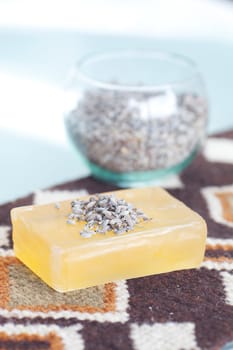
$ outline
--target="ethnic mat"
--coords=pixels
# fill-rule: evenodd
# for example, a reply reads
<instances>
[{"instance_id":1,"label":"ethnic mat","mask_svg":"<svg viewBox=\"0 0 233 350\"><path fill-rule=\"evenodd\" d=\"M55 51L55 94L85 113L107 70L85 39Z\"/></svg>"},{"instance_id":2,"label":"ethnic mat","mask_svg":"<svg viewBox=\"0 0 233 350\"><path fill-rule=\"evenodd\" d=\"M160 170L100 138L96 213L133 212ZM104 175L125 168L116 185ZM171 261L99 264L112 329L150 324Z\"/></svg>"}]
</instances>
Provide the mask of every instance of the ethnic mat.
<instances>
[{"instance_id":1,"label":"ethnic mat","mask_svg":"<svg viewBox=\"0 0 233 350\"><path fill-rule=\"evenodd\" d=\"M117 189L113 186L99 182L90 177L70 182L45 190L36 191L26 197L0 206L0 350L65 350L176 350L233 349L233 131L209 138L203 151L182 174L164 180L162 184L169 192L202 215L207 220L208 230L205 258L200 268L120 281L82 290L61 294L52 290L15 258L12 248L11 225L9 215L10 209L16 206L54 202L93 193Z\"/></svg>"}]
</instances>

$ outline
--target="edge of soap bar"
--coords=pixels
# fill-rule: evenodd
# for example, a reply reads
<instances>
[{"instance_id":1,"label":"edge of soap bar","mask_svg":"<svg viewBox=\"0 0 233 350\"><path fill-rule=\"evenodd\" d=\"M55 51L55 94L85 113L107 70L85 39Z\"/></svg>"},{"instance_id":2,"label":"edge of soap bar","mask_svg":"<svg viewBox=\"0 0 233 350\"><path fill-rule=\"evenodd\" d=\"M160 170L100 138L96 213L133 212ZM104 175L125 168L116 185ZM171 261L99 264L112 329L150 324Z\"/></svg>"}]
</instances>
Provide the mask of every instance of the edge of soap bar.
<instances>
[{"instance_id":1,"label":"edge of soap bar","mask_svg":"<svg viewBox=\"0 0 233 350\"><path fill-rule=\"evenodd\" d=\"M31 239L31 233L25 222L21 220L20 215L21 211L31 211L34 206L20 206L22 207L13 208L10 214L12 222L12 231L13 247L16 257L24 264L34 273L52 288L58 291L55 287L55 282L52 277L51 271L52 270L48 269L49 264L53 263L53 253L56 249L55 246L53 250L49 249L45 242L38 236L35 245L34 243L34 239ZM20 235L15 234L17 225L20 225L20 230L24 230L25 235L28 236L26 242L20 242ZM43 255L41 259L39 255L38 256L38 251L43 251ZM38 266L43 267L44 273L40 273ZM27 241L29 243L30 249L28 247ZM25 255L28 257L25 259Z\"/></svg>"}]
</instances>

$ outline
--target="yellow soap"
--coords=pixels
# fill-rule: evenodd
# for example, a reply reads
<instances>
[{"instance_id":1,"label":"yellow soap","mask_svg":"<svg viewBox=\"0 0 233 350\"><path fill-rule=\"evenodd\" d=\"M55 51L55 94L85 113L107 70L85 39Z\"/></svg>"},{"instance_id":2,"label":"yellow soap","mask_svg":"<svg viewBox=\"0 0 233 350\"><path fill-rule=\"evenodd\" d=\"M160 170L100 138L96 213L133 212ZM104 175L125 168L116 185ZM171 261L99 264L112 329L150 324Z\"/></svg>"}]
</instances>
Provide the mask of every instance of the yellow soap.
<instances>
[{"instance_id":1,"label":"yellow soap","mask_svg":"<svg viewBox=\"0 0 233 350\"><path fill-rule=\"evenodd\" d=\"M67 217L71 210L71 200L60 202L59 209L53 203L45 205L26 206L13 209L11 213L13 228L13 234L14 250L17 257L46 283L54 289L61 292L65 292L73 290L102 284L107 282L184 269L195 268L201 264L205 252L206 228L205 221L196 213L162 189L154 187L152 188L122 190L113 192L114 196L120 199L124 199L137 208L142 210L151 220L138 223L133 230L119 235L109 232L105 234L97 234L89 238L82 237L80 233L86 222L78 222L73 225L67 224Z\"/></svg>"}]
</instances>

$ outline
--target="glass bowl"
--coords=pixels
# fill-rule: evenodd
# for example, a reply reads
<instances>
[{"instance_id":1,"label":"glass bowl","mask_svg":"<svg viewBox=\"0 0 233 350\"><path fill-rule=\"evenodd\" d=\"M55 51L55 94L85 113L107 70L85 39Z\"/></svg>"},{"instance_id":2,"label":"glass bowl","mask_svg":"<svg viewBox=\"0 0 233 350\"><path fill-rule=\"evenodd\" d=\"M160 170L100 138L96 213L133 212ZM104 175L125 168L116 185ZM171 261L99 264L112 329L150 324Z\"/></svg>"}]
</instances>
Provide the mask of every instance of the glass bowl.
<instances>
[{"instance_id":1,"label":"glass bowl","mask_svg":"<svg viewBox=\"0 0 233 350\"><path fill-rule=\"evenodd\" d=\"M83 156L94 176L102 180L114 183L123 187L129 187L155 181L166 175L179 172L191 162L201 147L205 138L208 112L206 95L203 80L196 66L191 60L179 55L159 52L137 51L116 51L89 55L80 61L72 73L66 95L67 106L65 116L65 123L68 135L74 146Z\"/></svg>"}]
</instances>

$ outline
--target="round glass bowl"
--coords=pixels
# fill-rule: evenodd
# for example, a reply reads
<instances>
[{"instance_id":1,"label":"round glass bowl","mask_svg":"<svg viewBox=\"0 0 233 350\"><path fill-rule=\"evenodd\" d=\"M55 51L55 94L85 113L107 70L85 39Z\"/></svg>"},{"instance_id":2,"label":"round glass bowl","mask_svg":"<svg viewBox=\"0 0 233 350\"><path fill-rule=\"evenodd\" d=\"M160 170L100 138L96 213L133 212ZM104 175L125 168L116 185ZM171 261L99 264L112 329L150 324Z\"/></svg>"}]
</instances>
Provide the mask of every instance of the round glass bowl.
<instances>
[{"instance_id":1,"label":"round glass bowl","mask_svg":"<svg viewBox=\"0 0 233 350\"><path fill-rule=\"evenodd\" d=\"M74 146L83 156L95 177L124 187L128 187L146 183L156 180L168 174L180 172L190 163L202 145L205 138L208 112L206 96L202 78L194 63L188 59L179 55L158 52L130 51L119 51L91 55L81 60L73 72L67 92L68 107L65 116L65 123L68 134Z\"/></svg>"}]
</instances>

